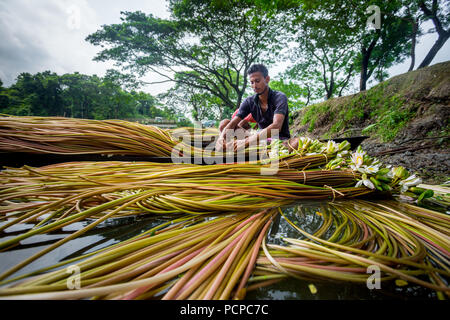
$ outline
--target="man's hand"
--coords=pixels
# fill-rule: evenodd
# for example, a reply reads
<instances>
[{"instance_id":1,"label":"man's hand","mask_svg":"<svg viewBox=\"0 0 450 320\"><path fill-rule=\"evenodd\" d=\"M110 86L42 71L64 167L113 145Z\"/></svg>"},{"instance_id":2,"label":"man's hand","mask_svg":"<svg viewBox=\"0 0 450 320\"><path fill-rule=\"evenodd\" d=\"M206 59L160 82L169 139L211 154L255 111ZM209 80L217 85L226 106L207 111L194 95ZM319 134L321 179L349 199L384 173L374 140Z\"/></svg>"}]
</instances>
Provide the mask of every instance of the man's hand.
<instances>
[{"instance_id":1,"label":"man's hand","mask_svg":"<svg viewBox=\"0 0 450 320\"><path fill-rule=\"evenodd\" d=\"M234 152L245 149L248 144L247 141L247 139L244 139L240 140L233 140L226 144L225 149L228 150L233 150L233 152Z\"/></svg>"},{"instance_id":2,"label":"man's hand","mask_svg":"<svg viewBox=\"0 0 450 320\"><path fill-rule=\"evenodd\" d=\"M215 150L219 152L223 151L223 150L225 146L225 139L223 137L219 137L217 141L216 140Z\"/></svg>"},{"instance_id":3,"label":"man's hand","mask_svg":"<svg viewBox=\"0 0 450 320\"><path fill-rule=\"evenodd\" d=\"M238 140L234 141L234 150L235 152L241 150L245 149L247 145L247 139L242 139L244 140Z\"/></svg>"}]
</instances>

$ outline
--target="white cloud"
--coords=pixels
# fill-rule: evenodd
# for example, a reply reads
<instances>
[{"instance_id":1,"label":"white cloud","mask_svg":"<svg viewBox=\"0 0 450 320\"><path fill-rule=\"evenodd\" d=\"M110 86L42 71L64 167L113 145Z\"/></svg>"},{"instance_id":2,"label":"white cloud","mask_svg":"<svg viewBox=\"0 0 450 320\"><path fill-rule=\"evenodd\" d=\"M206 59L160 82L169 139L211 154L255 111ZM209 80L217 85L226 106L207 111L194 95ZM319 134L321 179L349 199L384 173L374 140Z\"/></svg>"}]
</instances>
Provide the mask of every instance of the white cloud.
<instances>
[{"instance_id":1,"label":"white cloud","mask_svg":"<svg viewBox=\"0 0 450 320\"><path fill-rule=\"evenodd\" d=\"M0 13L0 28L5 35L0 48L0 67L6 76L5 83L10 84L20 72L34 73L47 70L62 73L77 71L87 73L103 72L103 68L95 65L92 60L97 48L93 48L83 39L99 26L98 18L95 12L91 9L86 1L77 1L75 6L73 1L50 0L42 1L18 0L10 1L2 1ZM79 25L69 24L72 18L68 9L72 7L78 8L80 14Z\"/></svg>"},{"instance_id":2,"label":"white cloud","mask_svg":"<svg viewBox=\"0 0 450 320\"><path fill-rule=\"evenodd\" d=\"M96 62L92 60L100 49L85 41L86 37L99 29L103 24L120 23L120 11L135 11L140 10L146 13L151 13L158 17L167 18L169 14L165 8L165 1L116 1L98 0L94 1L80 0L1 0L0 5L0 28L1 32L0 51L0 77L6 86L10 86L21 72L37 73L47 70L60 74L78 72L85 74L103 76L106 70L113 67L113 62ZM167 86L160 86L153 91L164 91Z\"/></svg>"}]
</instances>

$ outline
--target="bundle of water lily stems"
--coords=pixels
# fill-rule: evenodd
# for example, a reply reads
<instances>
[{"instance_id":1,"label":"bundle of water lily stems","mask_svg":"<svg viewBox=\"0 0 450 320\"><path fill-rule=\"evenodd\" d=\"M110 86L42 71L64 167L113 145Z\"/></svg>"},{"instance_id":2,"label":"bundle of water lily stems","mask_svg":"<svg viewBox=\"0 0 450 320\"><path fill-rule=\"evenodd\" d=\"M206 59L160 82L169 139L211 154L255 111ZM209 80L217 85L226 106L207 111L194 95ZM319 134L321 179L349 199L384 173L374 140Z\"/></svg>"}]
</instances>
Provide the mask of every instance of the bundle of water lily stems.
<instances>
[{"instance_id":1,"label":"bundle of water lily stems","mask_svg":"<svg viewBox=\"0 0 450 320\"><path fill-rule=\"evenodd\" d=\"M113 217L148 214L166 215L193 214L215 214L275 207L306 199L334 199L359 196L373 192L365 187L353 187L359 175L351 171L316 170L300 171L294 169L280 168L275 175L261 176L261 171L270 167L250 164L204 166L191 165L120 162L76 162L59 164L38 168L23 167L19 169L11 168L0 172L0 218L9 221L0 227L0 231L19 223L37 223L34 229L21 235L0 243L0 249L13 245L30 236L63 227L68 224L88 218L103 220ZM44 220L39 221L43 216L47 216Z\"/></svg>"},{"instance_id":2,"label":"bundle of water lily stems","mask_svg":"<svg viewBox=\"0 0 450 320\"><path fill-rule=\"evenodd\" d=\"M377 204L358 200L352 204L337 202L317 213L312 214L321 218L323 224L311 234L296 225L311 214L305 211L290 218L284 217L299 233L299 238L286 238L287 246L266 244L266 235L278 210L264 210L254 214L244 213L218 216L214 218L201 216L184 216L160 225L130 239L84 255L11 279L16 283L0 289L0 297L19 299L78 299L82 298L107 299L237 299L244 298L247 291L290 277L305 279L310 283L325 280L366 283L368 278L367 268L378 268L381 282L395 279L399 287L409 282L435 290L440 298L450 294L450 289L445 280L449 275L449 235L450 219L447 215L424 209L391 201L383 201ZM67 270L78 270L77 279Z\"/></svg>"},{"instance_id":3,"label":"bundle of water lily stems","mask_svg":"<svg viewBox=\"0 0 450 320\"><path fill-rule=\"evenodd\" d=\"M90 154L117 155L135 155L161 157L170 157L174 146L181 142L175 141L170 133L155 126L149 126L121 120L96 120L56 117L34 117L0 116L0 152L18 152L71 155ZM185 149L190 150L191 154L201 151L186 145Z\"/></svg>"}]
</instances>

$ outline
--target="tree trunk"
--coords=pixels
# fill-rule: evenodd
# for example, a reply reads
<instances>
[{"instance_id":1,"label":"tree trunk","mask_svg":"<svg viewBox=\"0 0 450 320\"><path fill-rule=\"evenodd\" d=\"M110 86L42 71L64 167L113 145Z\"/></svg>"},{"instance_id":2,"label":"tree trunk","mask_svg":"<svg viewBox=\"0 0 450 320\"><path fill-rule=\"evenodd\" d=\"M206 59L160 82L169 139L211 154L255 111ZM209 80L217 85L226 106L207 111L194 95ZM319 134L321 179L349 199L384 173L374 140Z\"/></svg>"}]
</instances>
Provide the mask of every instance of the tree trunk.
<instances>
[{"instance_id":1,"label":"tree trunk","mask_svg":"<svg viewBox=\"0 0 450 320\"><path fill-rule=\"evenodd\" d=\"M411 23L413 24L413 28L411 36L411 52L410 50L411 58L411 63L409 68L408 71L412 71L414 69L415 61L415 54L416 40L418 29L418 24L415 20Z\"/></svg>"},{"instance_id":2,"label":"tree trunk","mask_svg":"<svg viewBox=\"0 0 450 320\"><path fill-rule=\"evenodd\" d=\"M376 37L372 40L370 44L367 48L367 49L363 46L361 50L362 58L362 62L360 76L360 91L365 91L366 89L367 82L369 78L370 77L368 73L369 61L373 50L381 35L380 29L375 32L377 33Z\"/></svg>"},{"instance_id":3,"label":"tree trunk","mask_svg":"<svg viewBox=\"0 0 450 320\"><path fill-rule=\"evenodd\" d=\"M370 55L370 54L367 53L365 49L363 49L362 54L362 62L360 76L360 91L365 91L368 78L367 76L368 70L368 63Z\"/></svg>"},{"instance_id":4,"label":"tree trunk","mask_svg":"<svg viewBox=\"0 0 450 320\"><path fill-rule=\"evenodd\" d=\"M443 46L450 36L450 30L445 30L442 25L442 22L440 21L437 13L438 9L438 0L433 0L432 6L431 10L427 7L424 1L419 1L419 6L424 14L430 19L432 20L438 34L438 39L432 47L422 62L419 66L418 69L428 66L432 61L437 53Z\"/></svg>"},{"instance_id":5,"label":"tree trunk","mask_svg":"<svg viewBox=\"0 0 450 320\"><path fill-rule=\"evenodd\" d=\"M440 33L438 38L434 45L433 45L428 53L422 62L419 66L418 69L428 66L431 63L435 56L445 43L448 39L450 36L450 32L444 32Z\"/></svg>"},{"instance_id":6,"label":"tree trunk","mask_svg":"<svg viewBox=\"0 0 450 320\"><path fill-rule=\"evenodd\" d=\"M194 112L192 113L194 120L194 121L198 122L199 120L199 111L197 106L195 105L193 105Z\"/></svg>"},{"instance_id":7,"label":"tree trunk","mask_svg":"<svg viewBox=\"0 0 450 320\"><path fill-rule=\"evenodd\" d=\"M331 68L330 73L330 77L329 90L327 90L327 95L326 99L328 100L329 99L333 96L334 86L335 86L334 75L334 70L335 69Z\"/></svg>"},{"instance_id":8,"label":"tree trunk","mask_svg":"<svg viewBox=\"0 0 450 320\"><path fill-rule=\"evenodd\" d=\"M311 90L308 84L307 87L307 100L305 106L309 105L310 100L311 96Z\"/></svg>"},{"instance_id":9,"label":"tree trunk","mask_svg":"<svg viewBox=\"0 0 450 320\"><path fill-rule=\"evenodd\" d=\"M230 105L229 107L231 108L232 112L233 112L240 107L241 103L242 103L243 97L245 90L245 86L242 90L236 91L237 95L236 105L234 106Z\"/></svg>"},{"instance_id":10,"label":"tree trunk","mask_svg":"<svg viewBox=\"0 0 450 320\"><path fill-rule=\"evenodd\" d=\"M342 95L343 90L345 89L348 84L352 74L354 68L354 64L351 64L351 65L348 71L346 79L342 82L341 87L338 94L338 97L341 97Z\"/></svg>"}]
</instances>

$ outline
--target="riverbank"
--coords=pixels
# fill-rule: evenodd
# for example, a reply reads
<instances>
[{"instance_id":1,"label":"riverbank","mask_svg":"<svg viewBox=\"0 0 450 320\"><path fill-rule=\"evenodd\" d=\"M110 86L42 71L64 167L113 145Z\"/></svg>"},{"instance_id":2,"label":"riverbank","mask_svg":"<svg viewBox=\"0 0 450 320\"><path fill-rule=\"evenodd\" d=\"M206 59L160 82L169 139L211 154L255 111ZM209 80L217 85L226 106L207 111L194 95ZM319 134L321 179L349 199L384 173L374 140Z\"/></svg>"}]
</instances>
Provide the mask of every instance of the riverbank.
<instances>
[{"instance_id":1,"label":"riverbank","mask_svg":"<svg viewBox=\"0 0 450 320\"><path fill-rule=\"evenodd\" d=\"M364 92L328 100L324 102L306 107L293 114L293 134L301 136L308 136L312 138L339 138L364 135L370 137L361 144L363 148L369 155L378 157L384 164L401 165L420 175L425 183L436 184L442 184L450 179L450 154L449 149L450 139L450 60L429 67L399 75L385 81Z\"/></svg>"}]
</instances>

